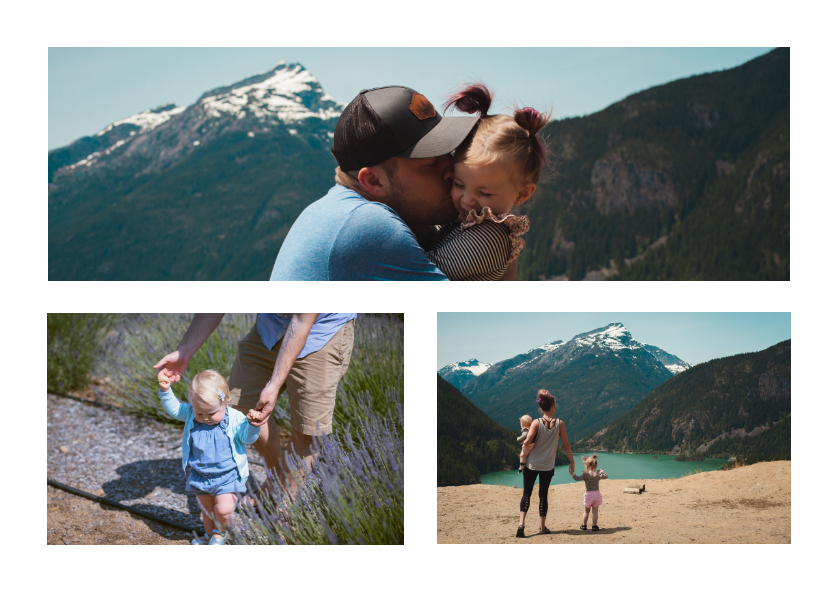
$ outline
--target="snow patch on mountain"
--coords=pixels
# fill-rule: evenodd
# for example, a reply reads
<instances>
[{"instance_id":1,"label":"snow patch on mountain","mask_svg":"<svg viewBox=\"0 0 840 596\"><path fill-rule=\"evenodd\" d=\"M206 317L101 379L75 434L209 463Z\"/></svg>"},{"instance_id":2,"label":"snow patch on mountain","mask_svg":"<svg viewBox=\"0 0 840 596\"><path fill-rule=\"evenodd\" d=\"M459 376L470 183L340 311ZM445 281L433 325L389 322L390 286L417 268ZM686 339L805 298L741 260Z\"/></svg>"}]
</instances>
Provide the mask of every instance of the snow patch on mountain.
<instances>
[{"instance_id":1,"label":"snow patch on mountain","mask_svg":"<svg viewBox=\"0 0 840 596\"><path fill-rule=\"evenodd\" d=\"M241 117L241 113L248 111L257 118L274 117L285 122L295 122L310 118L331 119L340 116L342 105L324 92L316 78L299 64L287 65L281 61L272 71L245 80L259 79L256 82L226 89L221 93L204 97L199 101L209 117L220 117L224 112ZM327 105L311 109L304 104L301 94L316 94L319 101Z\"/></svg>"},{"instance_id":2,"label":"snow patch on mountain","mask_svg":"<svg viewBox=\"0 0 840 596\"><path fill-rule=\"evenodd\" d=\"M642 345L635 341L628 330L620 323L611 323L607 327L576 336L571 340L579 345L588 347L598 345L615 350L623 350L627 349L632 350L642 349Z\"/></svg>"},{"instance_id":3,"label":"snow patch on mountain","mask_svg":"<svg viewBox=\"0 0 840 596\"><path fill-rule=\"evenodd\" d=\"M184 111L187 107L178 107L170 104L163 109L159 108L153 110L147 109L142 112L115 122L98 132L95 136L101 136L109 132L120 125L127 124L138 126L141 130L130 133L133 137L135 133L144 134L156 128ZM173 106L166 110L169 106Z\"/></svg>"},{"instance_id":4,"label":"snow patch on mountain","mask_svg":"<svg viewBox=\"0 0 840 596\"><path fill-rule=\"evenodd\" d=\"M460 371L465 371L477 376L482 374L493 365L492 364L480 362L476 359L471 359L469 360L450 364L443 367L437 372L442 376L448 373L449 374Z\"/></svg>"}]
</instances>

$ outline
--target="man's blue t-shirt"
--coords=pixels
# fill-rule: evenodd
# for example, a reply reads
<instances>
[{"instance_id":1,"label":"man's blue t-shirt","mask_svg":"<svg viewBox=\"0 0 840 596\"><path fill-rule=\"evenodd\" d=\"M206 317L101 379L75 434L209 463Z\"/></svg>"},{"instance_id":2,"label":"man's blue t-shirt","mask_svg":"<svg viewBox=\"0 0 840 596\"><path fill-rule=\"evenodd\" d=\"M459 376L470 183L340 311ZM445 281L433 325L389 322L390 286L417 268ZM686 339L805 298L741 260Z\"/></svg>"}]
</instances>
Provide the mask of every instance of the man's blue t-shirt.
<instances>
[{"instance_id":1,"label":"man's blue t-shirt","mask_svg":"<svg viewBox=\"0 0 840 596\"><path fill-rule=\"evenodd\" d=\"M426 258L413 233L391 208L383 204L367 200L356 192L337 184L321 199L308 206L297 219L288 233L280 250L271 277L272 281L379 280L419 280L446 281L446 276Z\"/></svg>"}]
</instances>

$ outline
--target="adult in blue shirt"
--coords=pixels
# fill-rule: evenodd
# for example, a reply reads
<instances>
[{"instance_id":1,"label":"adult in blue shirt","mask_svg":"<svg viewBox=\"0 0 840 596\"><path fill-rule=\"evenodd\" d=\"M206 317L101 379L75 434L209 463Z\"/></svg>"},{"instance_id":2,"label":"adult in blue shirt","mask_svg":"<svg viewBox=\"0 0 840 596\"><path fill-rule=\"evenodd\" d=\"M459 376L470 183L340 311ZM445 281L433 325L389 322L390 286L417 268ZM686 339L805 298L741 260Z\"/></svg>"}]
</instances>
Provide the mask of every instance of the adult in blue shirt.
<instances>
[{"instance_id":1,"label":"adult in blue shirt","mask_svg":"<svg viewBox=\"0 0 840 596\"><path fill-rule=\"evenodd\" d=\"M470 117L442 117L423 95L407 87L391 86L361 92L344 110L336 126L332 151L339 165L336 171L336 185L325 196L305 209L292 226L279 252L271 277L272 281L379 280L417 280L446 281L446 276L425 257L423 246L429 247L435 227L455 219L457 214L450 195L453 176L453 160L451 154L472 131L478 119ZM516 279L515 263L508 267L504 279Z\"/></svg>"},{"instance_id":2,"label":"adult in blue shirt","mask_svg":"<svg viewBox=\"0 0 840 596\"><path fill-rule=\"evenodd\" d=\"M254 326L240 343L228 382L232 407L249 416L250 423L261 428L255 447L271 471L293 492L297 485L286 467L278 430L272 415L278 396L288 388L292 436L285 449L287 454L302 457L309 468L318 455L312 448L312 436L332 433L332 419L338 383L348 368L353 346L356 313L259 313ZM174 382L178 382L193 356L218 326L224 314L195 314L177 350L163 357L153 368L161 368Z\"/></svg>"}]
</instances>

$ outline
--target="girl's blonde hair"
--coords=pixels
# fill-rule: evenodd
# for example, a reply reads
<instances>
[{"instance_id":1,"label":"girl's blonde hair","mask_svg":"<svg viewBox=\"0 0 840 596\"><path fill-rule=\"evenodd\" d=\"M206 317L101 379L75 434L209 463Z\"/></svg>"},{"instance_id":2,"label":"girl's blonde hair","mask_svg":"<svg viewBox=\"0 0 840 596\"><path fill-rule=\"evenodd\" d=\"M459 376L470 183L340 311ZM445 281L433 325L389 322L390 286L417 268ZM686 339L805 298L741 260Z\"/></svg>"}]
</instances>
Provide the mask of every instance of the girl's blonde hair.
<instances>
[{"instance_id":1,"label":"girl's blonde hair","mask_svg":"<svg viewBox=\"0 0 840 596\"><path fill-rule=\"evenodd\" d=\"M200 399L205 403L212 406L217 404L225 408L231 400L228 384L223 376L215 370L207 370L199 373L194 376L190 384L188 396L190 401L196 398Z\"/></svg>"},{"instance_id":2,"label":"girl's blonde hair","mask_svg":"<svg viewBox=\"0 0 840 596\"><path fill-rule=\"evenodd\" d=\"M586 457L582 457L587 470L592 470L597 468L597 455L593 454L592 456Z\"/></svg>"},{"instance_id":3,"label":"girl's blonde hair","mask_svg":"<svg viewBox=\"0 0 840 596\"><path fill-rule=\"evenodd\" d=\"M533 421L531 416L526 414L519 418L521 426L522 429L526 426L530 426L531 425Z\"/></svg>"},{"instance_id":4,"label":"girl's blonde hair","mask_svg":"<svg viewBox=\"0 0 840 596\"><path fill-rule=\"evenodd\" d=\"M463 162L472 167L480 167L493 163L500 163L509 167L516 176L519 183L538 183L542 165L547 162L547 155L545 146L537 134L549 121L551 113L541 113L531 107L515 108L513 117L501 114L490 116L488 114L494 94L483 84L470 84L450 96L445 106L445 111L453 106L460 111L470 113L480 112L481 116L479 122L474 131L456 150L454 156L456 162Z\"/></svg>"}]
</instances>

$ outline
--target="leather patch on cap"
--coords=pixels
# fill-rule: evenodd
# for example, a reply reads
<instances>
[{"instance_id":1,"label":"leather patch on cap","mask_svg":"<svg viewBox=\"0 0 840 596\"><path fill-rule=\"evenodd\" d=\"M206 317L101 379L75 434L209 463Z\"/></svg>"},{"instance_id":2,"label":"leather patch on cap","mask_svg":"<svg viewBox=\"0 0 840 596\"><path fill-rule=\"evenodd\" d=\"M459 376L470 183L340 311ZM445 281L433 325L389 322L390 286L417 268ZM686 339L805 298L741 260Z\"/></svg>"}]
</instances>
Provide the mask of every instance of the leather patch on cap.
<instances>
[{"instance_id":1,"label":"leather patch on cap","mask_svg":"<svg viewBox=\"0 0 840 596\"><path fill-rule=\"evenodd\" d=\"M419 120L424 120L435 116L436 112L434 106L422 95L414 92L410 106L410 110Z\"/></svg>"}]
</instances>

